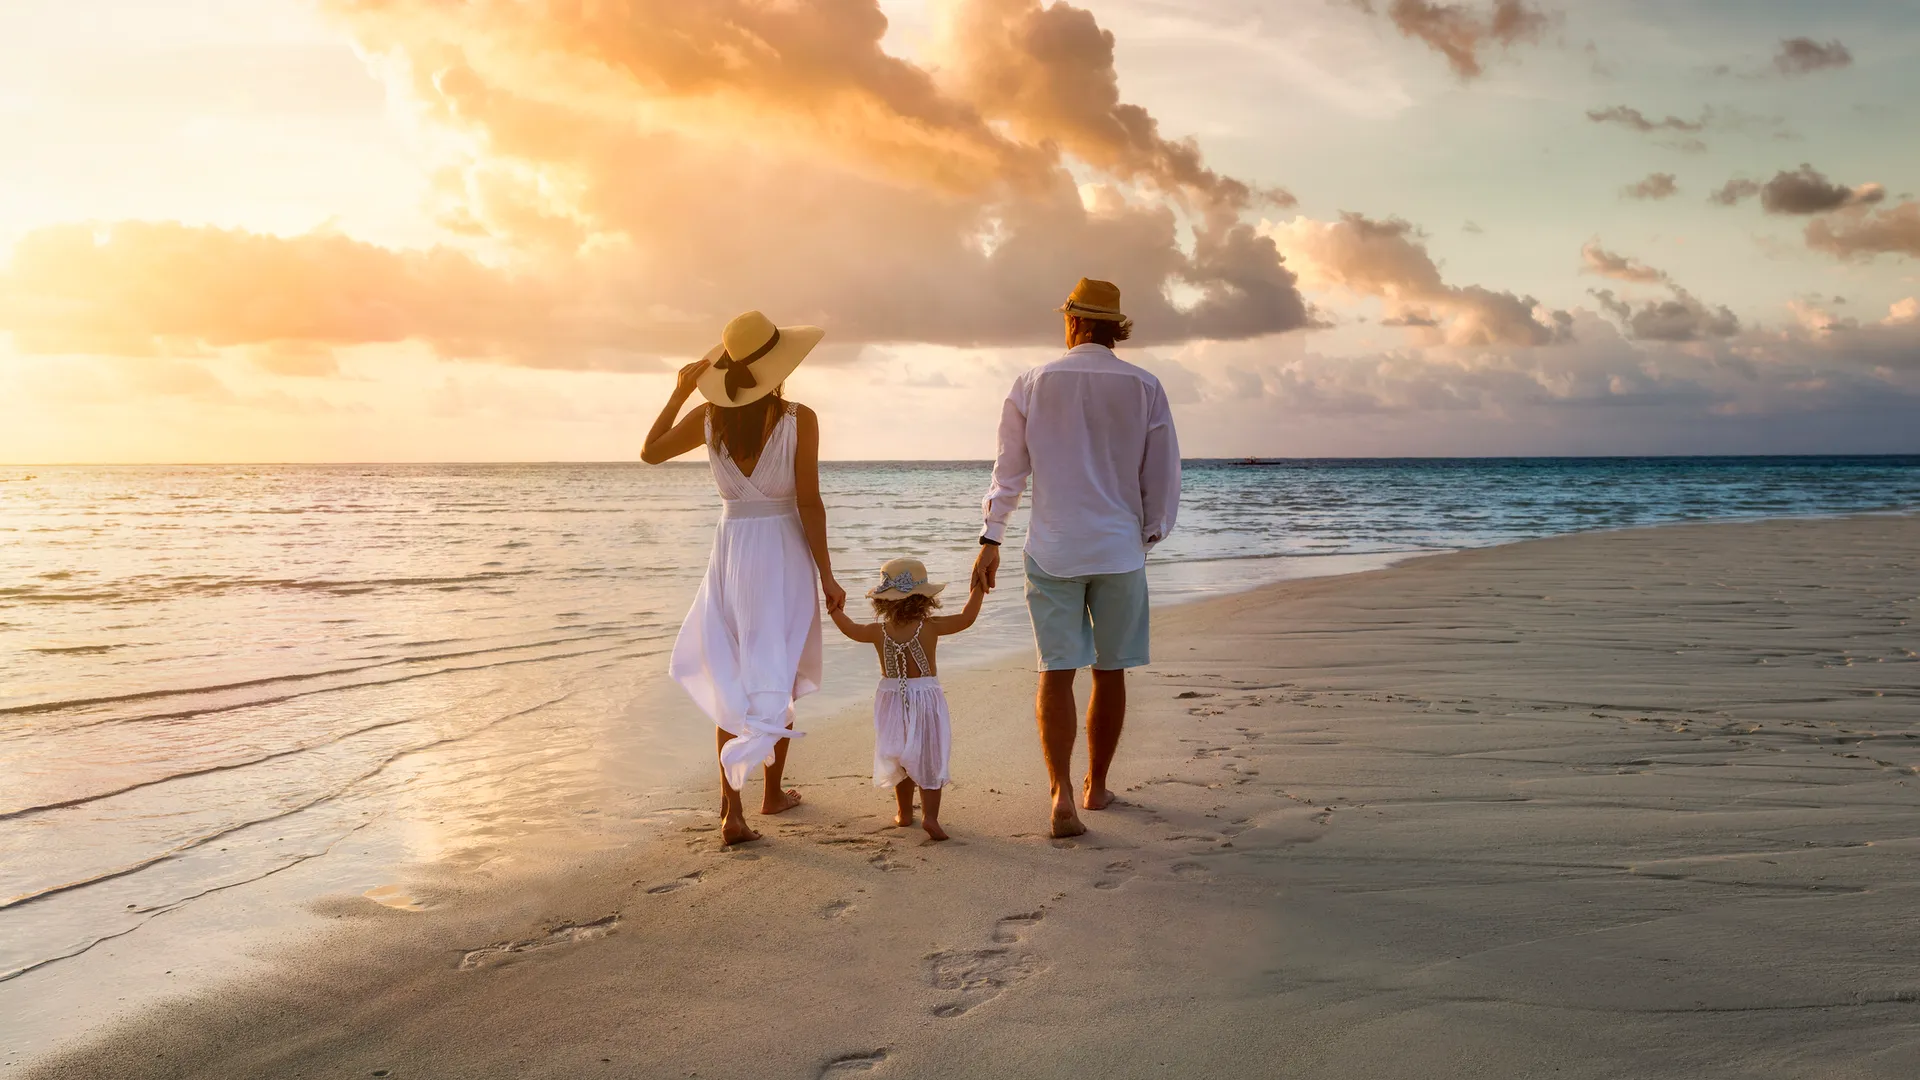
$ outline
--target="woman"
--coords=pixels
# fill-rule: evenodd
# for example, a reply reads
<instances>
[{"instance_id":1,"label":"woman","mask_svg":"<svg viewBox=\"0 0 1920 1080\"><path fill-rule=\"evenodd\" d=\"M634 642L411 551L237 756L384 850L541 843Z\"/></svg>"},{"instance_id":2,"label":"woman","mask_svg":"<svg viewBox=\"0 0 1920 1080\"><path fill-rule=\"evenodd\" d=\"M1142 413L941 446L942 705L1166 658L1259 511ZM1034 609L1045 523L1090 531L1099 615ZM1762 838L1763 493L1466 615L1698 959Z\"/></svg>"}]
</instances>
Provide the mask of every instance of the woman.
<instances>
[{"instance_id":1,"label":"woman","mask_svg":"<svg viewBox=\"0 0 1920 1080\"><path fill-rule=\"evenodd\" d=\"M673 393L646 438L641 459L658 464L705 445L724 507L707 571L672 652L669 671L716 725L722 785L722 840L727 846L759 838L747 824L740 792L754 763L765 765L764 814L779 814L800 802L800 793L780 786L792 728L794 700L818 689L821 675L821 633L816 575L831 611L844 607L845 593L832 576L818 479L818 425L813 411L783 399L780 386L825 334L817 327L777 327L757 310L740 315L726 326L720 344L703 359L680 370ZM707 401L675 423L685 402L697 390Z\"/></svg>"}]
</instances>

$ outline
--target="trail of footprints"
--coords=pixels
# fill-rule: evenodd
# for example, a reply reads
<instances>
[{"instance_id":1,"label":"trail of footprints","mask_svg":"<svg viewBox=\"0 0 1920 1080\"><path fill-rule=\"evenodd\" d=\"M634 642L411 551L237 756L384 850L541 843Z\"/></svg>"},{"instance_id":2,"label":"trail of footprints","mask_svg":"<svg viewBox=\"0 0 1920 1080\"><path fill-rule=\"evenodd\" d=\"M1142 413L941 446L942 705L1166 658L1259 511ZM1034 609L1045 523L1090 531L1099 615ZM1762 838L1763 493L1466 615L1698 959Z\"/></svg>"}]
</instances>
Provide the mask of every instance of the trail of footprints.
<instances>
[{"instance_id":1,"label":"trail of footprints","mask_svg":"<svg viewBox=\"0 0 1920 1080\"><path fill-rule=\"evenodd\" d=\"M933 954L926 959L926 972L929 983L937 990L950 992L953 996L932 1008L933 1015L942 1018L957 1017L996 997L1010 986L1028 978L1043 969L1035 955L1013 947L1025 943L1033 928L1044 916L1044 911L1036 911L1005 916L997 921L990 935L991 947L970 950L948 950Z\"/></svg>"}]
</instances>

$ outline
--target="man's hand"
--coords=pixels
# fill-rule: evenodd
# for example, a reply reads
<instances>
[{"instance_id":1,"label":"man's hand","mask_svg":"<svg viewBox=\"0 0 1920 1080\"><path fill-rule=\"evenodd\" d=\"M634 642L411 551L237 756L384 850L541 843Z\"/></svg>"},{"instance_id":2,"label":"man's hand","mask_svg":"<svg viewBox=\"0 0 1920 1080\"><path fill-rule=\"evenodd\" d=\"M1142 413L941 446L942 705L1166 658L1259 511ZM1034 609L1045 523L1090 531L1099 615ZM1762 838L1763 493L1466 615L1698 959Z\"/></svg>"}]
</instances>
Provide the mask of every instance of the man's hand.
<instances>
[{"instance_id":1,"label":"man's hand","mask_svg":"<svg viewBox=\"0 0 1920 1080\"><path fill-rule=\"evenodd\" d=\"M983 588L991 592L997 586L997 572L1000 561L1000 547L992 544L982 544L973 569L971 581L972 586Z\"/></svg>"}]
</instances>

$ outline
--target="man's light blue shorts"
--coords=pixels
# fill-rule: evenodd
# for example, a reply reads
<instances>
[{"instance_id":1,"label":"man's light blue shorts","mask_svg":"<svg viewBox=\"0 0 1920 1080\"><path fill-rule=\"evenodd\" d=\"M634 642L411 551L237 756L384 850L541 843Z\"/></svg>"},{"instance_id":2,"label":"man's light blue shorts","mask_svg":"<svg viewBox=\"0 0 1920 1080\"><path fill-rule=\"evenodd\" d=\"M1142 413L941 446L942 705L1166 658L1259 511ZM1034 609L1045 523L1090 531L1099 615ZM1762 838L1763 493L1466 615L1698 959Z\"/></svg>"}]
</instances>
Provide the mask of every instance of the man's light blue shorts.
<instances>
[{"instance_id":1,"label":"man's light blue shorts","mask_svg":"<svg viewBox=\"0 0 1920 1080\"><path fill-rule=\"evenodd\" d=\"M1036 640L1040 671L1071 670L1091 666L1099 670L1117 670L1149 664L1150 636L1149 594L1144 568L1126 573L1057 578L1044 573L1030 557L1025 558L1026 594Z\"/></svg>"}]
</instances>

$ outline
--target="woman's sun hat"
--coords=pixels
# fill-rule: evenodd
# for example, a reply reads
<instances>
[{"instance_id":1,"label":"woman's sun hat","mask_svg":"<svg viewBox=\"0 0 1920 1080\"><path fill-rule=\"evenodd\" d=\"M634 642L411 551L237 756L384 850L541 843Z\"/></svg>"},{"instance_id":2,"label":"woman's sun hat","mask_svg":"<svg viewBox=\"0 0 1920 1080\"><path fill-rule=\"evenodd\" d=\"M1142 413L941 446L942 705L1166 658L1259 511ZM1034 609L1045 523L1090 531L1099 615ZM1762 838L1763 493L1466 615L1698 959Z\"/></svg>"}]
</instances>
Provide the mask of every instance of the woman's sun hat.
<instances>
[{"instance_id":1,"label":"woman's sun hat","mask_svg":"<svg viewBox=\"0 0 1920 1080\"><path fill-rule=\"evenodd\" d=\"M723 331L721 344L708 352L705 358L712 366L698 378L697 389L708 401L719 407L741 407L774 392L824 337L825 330L812 326L777 327L760 311L750 311L733 318Z\"/></svg>"},{"instance_id":2,"label":"woman's sun hat","mask_svg":"<svg viewBox=\"0 0 1920 1080\"><path fill-rule=\"evenodd\" d=\"M1110 282L1083 277L1058 311L1082 319L1117 322L1130 327L1132 322L1121 310L1119 288Z\"/></svg>"},{"instance_id":3,"label":"woman's sun hat","mask_svg":"<svg viewBox=\"0 0 1920 1080\"><path fill-rule=\"evenodd\" d=\"M946 587L946 583L931 583L923 563L919 560L902 558L889 561L881 569L882 582L866 594L871 599L898 600L913 596L936 596Z\"/></svg>"}]
</instances>

